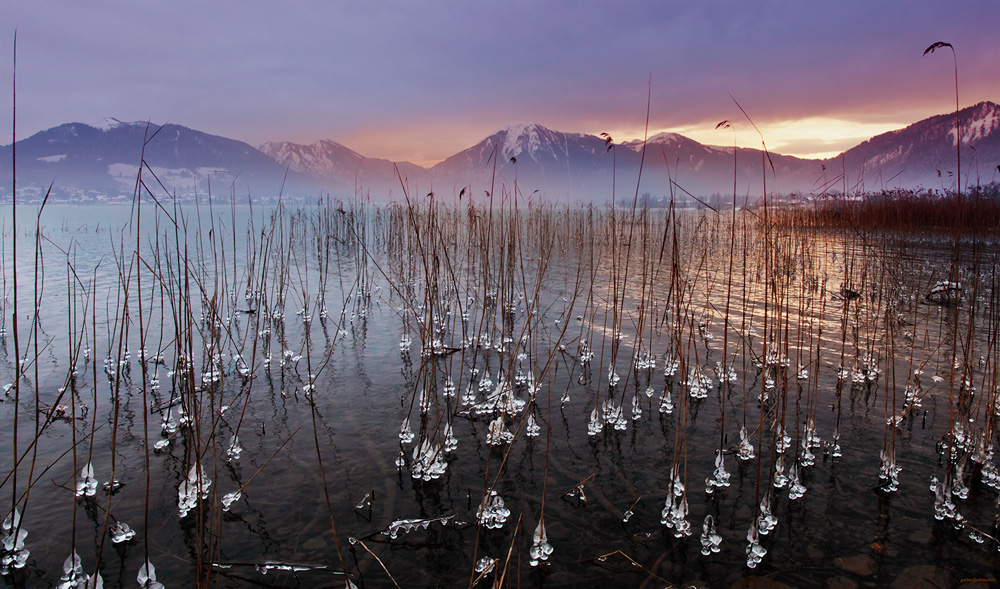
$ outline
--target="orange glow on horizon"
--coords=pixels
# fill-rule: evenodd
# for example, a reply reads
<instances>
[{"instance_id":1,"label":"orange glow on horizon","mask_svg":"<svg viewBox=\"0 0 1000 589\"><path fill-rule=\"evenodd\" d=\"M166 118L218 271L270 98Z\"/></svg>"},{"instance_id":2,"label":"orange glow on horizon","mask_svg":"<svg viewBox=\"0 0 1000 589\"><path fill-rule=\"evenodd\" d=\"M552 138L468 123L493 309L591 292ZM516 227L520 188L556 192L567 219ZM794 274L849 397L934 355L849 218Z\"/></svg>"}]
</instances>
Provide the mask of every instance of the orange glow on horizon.
<instances>
[{"instance_id":1,"label":"orange glow on horizon","mask_svg":"<svg viewBox=\"0 0 1000 589\"><path fill-rule=\"evenodd\" d=\"M824 159L833 157L877 135L902 128L916 121L891 121L872 123L852 121L827 117L809 117L800 119L757 123L769 151L775 153L807 159ZM717 123L699 124L668 128L650 132L650 138L661 132L674 132L703 144L726 147L733 144L734 137L732 129L714 129ZM761 138L748 121L735 121L732 126L736 129L735 140L738 147L760 149ZM628 137L626 133L621 133L622 142L643 137Z\"/></svg>"}]
</instances>

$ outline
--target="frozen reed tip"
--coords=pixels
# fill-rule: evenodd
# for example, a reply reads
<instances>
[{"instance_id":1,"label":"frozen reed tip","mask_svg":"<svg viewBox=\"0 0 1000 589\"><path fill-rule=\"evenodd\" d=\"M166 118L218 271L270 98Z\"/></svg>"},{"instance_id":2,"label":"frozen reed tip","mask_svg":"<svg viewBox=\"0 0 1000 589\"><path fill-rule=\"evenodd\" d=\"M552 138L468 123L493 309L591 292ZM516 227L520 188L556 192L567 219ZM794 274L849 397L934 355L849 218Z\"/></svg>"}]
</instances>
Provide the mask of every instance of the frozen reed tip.
<instances>
[{"instance_id":1,"label":"frozen reed tip","mask_svg":"<svg viewBox=\"0 0 1000 589\"><path fill-rule=\"evenodd\" d=\"M97 486L98 482L94 475L93 465L89 462L81 471L77 481L75 494L77 498L84 497L93 497L96 493Z\"/></svg>"},{"instance_id":2,"label":"frozen reed tip","mask_svg":"<svg viewBox=\"0 0 1000 589\"><path fill-rule=\"evenodd\" d=\"M712 494L716 488L728 487L730 484L730 476L725 467L724 455L721 449L716 449L715 469L711 477L706 478L706 493Z\"/></svg>"},{"instance_id":3,"label":"frozen reed tip","mask_svg":"<svg viewBox=\"0 0 1000 589\"><path fill-rule=\"evenodd\" d=\"M485 498L477 511L477 517L480 524L490 529L499 529L503 526L510 514L510 510L505 507L502 497L494 491L490 491L489 495Z\"/></svg>"},{"instance_id":4,"label":"frozen reed tip","mask_svg":"<svg viewBox=\"0 0 1000 589\"><path fill-rule=\"evenodd\" d=\"M717 532L715 523L712 515L706 515L703 525L703 529L701 537L701 554L707 556L711 554L720 552L721 548L722 537Z\"/></svg>"},{"instance_id":5,"label":"frozen reed tip","mask_svg":"<svg viewBox=\"0 0 1000 589\"><path fill-rule=\"evenodd\" d=\"M25 548L25 540L29 533L21 524L21 516L16 506L5 518L2 523L3 536L0 551L0 574L6 575L17 569L24 569L31 552Z\"/></svg>"},{"instance_id":6,"label":"frozen reed tip","mask_svg":"<svg viewBox=\"0 0 1000 589\"><path fill-rule=\"evenodd\" d=\"M399 439L402 444L407 444L411 443L414 438L414 434L411 430L408 418L404 418L399 431Z\"/></svg>"},{"instance_id":7,"label":"frozen reed tip","mask_svg":"<svg viewBox=\"0 0 1000 589\"><path fill-rule=\"evenodd\" d=\"M231 508L233 504L237 502L242 496L242 492L238 490L231 492L227 493L222 497L221 502L224 512L228 512Z\"/></svg>"},{"instance_id":8,"label":"frozen reed tip","mask_svg":"<svg viewBox=\"0 0 1000 589\"><path fill-rule=\"evenodd\" d=\"M740 442L737 454L737 458L742 461L748 461L754 459L756 456L754 448L750 440L745 426L742 426L740 432Z\"/></svg>"},{"instance_id":9,"label":"frozen reed tip","mask_svg":"<svg viewBox=\"0 0 1000 589\"><path fill-rule=\"evenodd\" d=\"M660 396L659 413L664 414L673 414L674 406L672 399L672 395L669 387L666 387Z\"/></svg>"},{"instance_id":10,"label":"frozen reed tip","mask_svg":"<svg viewBox=\"0 0 1000 589\"><path fill-rule=\"evenodd\" d=\"M530 566L537 566L543 562L548 560L554 549L548 542L543 520L540 519L533 534L532 545L529 551L530 560L529 561Z\"/></svg>"},{"instance_id":11,"label":"frozen reed tip","mask_svg":"<svg viewBox=\"0 0 1000 589\"><path fill-rule=\"evenodd\" d=\"M111 528L110 532L111 538L113 543L118 544L132 540L135 537L136 533L126 522L119 521Z\"/></svg>"},{"instance_id":12,"label":"frozen reed tip","mask_svg":"<svg viewBox=\"0 0 1000 589\"><path fill-rule=\"evenodd\" d=\"M490 423L487 433L486 441L488 445L493 446L512 443L515 435L506 427L503 415L500 415Z\"/></svg>"},{"instance_id":13,"label":"frozen reed tip","mask_svg":"<svg viewBox=\"0 0 1000 589\"><path fill-rule=\"evenodd\" d=\"M759 542L758 527L755 521L750 527L747 534L747 539L749 543L746 549L747 559L747 566L753 570L757 565L761 563L767 551Z\"/></svg>"},{"instance_id":14,"label":"frozen reed tip","mask_svg":"<svg viewBox=\"0 0 1000 589\"><path fill-rule=\"evenodd\" d=\"M155 567L147 560L140 568L137 577L138 584L140 589L165 589L163 585L156 580L156 574Z\"/></svg>"}]
</instances>

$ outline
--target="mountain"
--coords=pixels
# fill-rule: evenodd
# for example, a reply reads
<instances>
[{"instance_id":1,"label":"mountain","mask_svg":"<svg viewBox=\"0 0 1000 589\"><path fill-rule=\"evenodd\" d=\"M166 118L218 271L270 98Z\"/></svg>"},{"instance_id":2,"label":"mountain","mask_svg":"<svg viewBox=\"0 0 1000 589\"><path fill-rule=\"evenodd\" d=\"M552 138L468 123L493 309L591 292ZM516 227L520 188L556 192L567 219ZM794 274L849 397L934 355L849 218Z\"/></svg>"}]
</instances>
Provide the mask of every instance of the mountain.
<instances>
[{"instance_id":1,"label":"mountain","mask_svg":"<svg viewBox=\"0 0 1000 589\"><path fill-rule=\"evenodd\" d=\"M702 198L733 194L734 162L737 195L760 196L765 180L768 194L818 194L843 190L842 175L846 174L848 191L906 188L955 189L955 117L953 113L931 117L902 129L877 136L835 157L823 160L801 158L746 148L729 147L705 145L675 133L661 133L643 141L615 143L596 136L554 131L536 123L510 124L430 169L437 189L470 186L472 194L481 195L493 185L495 190L502 186L510 192L516 180L520 194L540 192L551 200L606 202L613 196L620 202L627 202L638 192L656 198L674 194L682 198L686 192ZM1000 176L1000 104L983 102L961 110L963 185L989 183Z\"/></svg>"},{"instance_id":2,"label":"mountain","mask_svg":"<svg viewBox=\"0 0 1000 589\"><path fill-rule=\"evenodd\" d=\"M516 182L522 192L538 191L552 198L593 200L593 195L609 191L611 183L612 170L604 139L595 136L554 131L536 123L518 123L503 127L473 146L441 161L430 169L435 188L440 191L459 189L468 186L473 194L482 194L490 190L498 191L502 185L511 190Z\"/></svg>"},{"instance_id":3,"label":"mountain","mask_svg":"<svg viewBox=\"0 0 1000 589\"><path fill-rule=\"evenodd\" d=\"M809 192L823 166L817 161L769 152L766 156L760 149L738 148L734 159L734 147L705 145L675 133L661 133L646 140L644 158L642 141L625 142L621 146L634 152L636 156L626 159L627 173L631 174L633 195L635 188L635 178L639 176L642 163L640 191L656 195L668 195L673 184L675 196L683 196L684 192L705 198L714 194L733 196L734 163L736 167L737 193L741 196L762 194L765 178L768 193L785 194L795 192Z\"/></svg>"},{"instance_id":4,"label":"mountain","mask_svg":"<svg viewBox=\"0 0 1000 589\"><path fill-rule=\"evenodd\" d=\"M733 148L707 146L675 133L659 134L646 141L644 154L642 140L615 144L597 136L554 131L536 123L520 123L501 128L474 146L448 158L430 169L436 186L473 186L473 194L483 194L493 185L495 190L502 186L510 190L516 180L520 194L540 192L549 199L606 202L613 196L620 201L630 200L636 194L637 178L641 178L638 189L653 196L667 196L671 191L671 180L679 187L675 191L679 197L685 191L698 195L731 194L733 182ZM790 192L811 184L810 172L822 170L818 161L771 154L776 179L769 179L768 189ZM737 155L741 187L753 194L760 194L761 151L741 148Z\"/></svg>"},{"instance_id":5,"label":"mountain","mask_svg":"<svg viewBox=\"0 0 1000 589\"><path fill-rule=\"evenodd\" d=\"M476 144L426 169L411 163L368 158L330 139L307 145L273 141L255 148L245 143L175 125L157 126L107 119L96 125L69 123L36 134L17 143L18 194L28 199L39 196L51 182L55 193L78 199L131 198L144 137L159 128L156 136L145 148L145 158L167 190L180 196L207 195L210 181L213 193L227 198L230 192L273 200L283 184L285 195L307 197L325 193L341 199L364 194L375 200L402 199L404 183L411 198L433 192L448 200L466 194L478 199L507 197L516 193L519 199L545 199L551 202L629 202L637 192L653 199L688 194L725 202L733 194L734 170L738 197L760 195L766 180L768 194L839 192L845 184L849 191L906 188L954 189L956 164L954 113L931 117L901 129L874 137L831 159L812 160L740 147L705 145L674 133L661 133L643 141L616 142L609 138L551 130L538 123L516 123L500 128ZM1000 174L1000 105L985 101L961 110L962 185L994 182ZM10 145L0 148L0 194L10 194Z\"/></svg>"},{"instance_id":6,"label":"mountain","mask_svg":"<svg viewBox=\"0 0 1000 589\"><path fill-rule=\"evenodd\" d=\"M310 145L304 145L286 142L267 142L257 148L263 153L290 169L320 182L332 182L351 189L351 193L390 196L401 194L401 185L397 170L404 180L418 186L427 176L427 170L409 162L393 162L384 159L368 158L334 141L322 140Z\"/></svg>"},{"instance_id":7,"label":"mountain","mask_svg":"<svg viewBox=\"0 0 1000 589\"><path fill-rule=\"evenodd\" d=\"M849 188L855 183L859 188L880 189L883 182L890 186L919 186L938 189L955 189L956 183L955 114L951 113L934 116L901 129L876 136L848 150L830 162L838 174L843 166L847 168ZM986 184L1000 177L1000 105L992 102L982 102L958 111L962 135L961 174L963 187L980 183Z\"/></svg>"},{"instance_id":8,"label":"mountain","mask_svg":"<svg viewBox=\"0 0 1000 589\"><path fill-rule=\"evenodd\" d=\"M171 124L160 126L141 122L125 123L109 117L96 125L68 123L38 133L17 143L17 180L20 194L40 196L51 183L54 196L76 199L129 199L133 195L140 158L144 158L158 179L170 193L183 197L214 195L228 196L233 191L238 195L252 194L258 197L276 197L284 184L287 192L317 193L319 187L310 178L293 173L286 178L286 168L246 143ZM10 166L12 146L0 146L0 157L6 166L0 177L4 192L9 192L12 180ZM157 187L157 196L163 195L156 180L147 177L147 185ZM155 137L143 146L145 138L155 133Z\"/></svg>"}]
</instances>

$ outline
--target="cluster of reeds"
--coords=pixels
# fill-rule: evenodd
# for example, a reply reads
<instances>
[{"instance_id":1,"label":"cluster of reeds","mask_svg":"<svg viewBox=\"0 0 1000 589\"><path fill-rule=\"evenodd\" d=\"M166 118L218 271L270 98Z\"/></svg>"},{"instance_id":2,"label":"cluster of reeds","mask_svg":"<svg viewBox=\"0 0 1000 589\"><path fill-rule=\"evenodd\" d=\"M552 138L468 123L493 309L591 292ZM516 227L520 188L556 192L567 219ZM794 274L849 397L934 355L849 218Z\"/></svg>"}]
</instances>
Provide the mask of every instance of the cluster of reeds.
<instances>
[{"instance_id":1,"label":"cluster of reeds","mask_svg":"<svg viewBox=\"0 0 1000 589\"><path fill-rule=\"evenodd\" d=\"M832 197L818 200L798 208L777 212L779 218L794 218L794 223L817 228L835 228L850 227L872 231L949 231L956 227L988 232L1000 225L1000 184L994 183L984 186L978 186L962 193L927 190L890 190L847 197Z\"/></svg>"}]
</instances>

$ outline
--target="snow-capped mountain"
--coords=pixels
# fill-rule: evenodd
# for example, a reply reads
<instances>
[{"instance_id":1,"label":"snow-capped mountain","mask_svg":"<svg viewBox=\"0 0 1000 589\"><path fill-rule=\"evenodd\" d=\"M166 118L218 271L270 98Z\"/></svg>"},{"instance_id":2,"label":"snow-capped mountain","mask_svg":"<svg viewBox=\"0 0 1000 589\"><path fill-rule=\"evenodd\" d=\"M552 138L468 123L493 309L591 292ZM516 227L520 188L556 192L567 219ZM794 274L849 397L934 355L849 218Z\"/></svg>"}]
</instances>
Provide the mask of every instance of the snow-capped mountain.
<instances>
[{"instance_id":1,"label":"snow-capped mountain","mask_svg":"<svg viewBox=\"0 0 1000 589\"><path fill-rule=\"evenodd\" d=\"M144 126L147 124L143 122L133 122L127 123L119 120L119 119L111 117L105 117L96 123L89 125L103 131L109 131L118 127L131 125L136 126Z\"/></svg>"},{"instance_id":2,"label":"snow-capped mountain","mask_svg":"<svg viewBox=\"0 0 1000 589\"><path fill-rule=\"evenodd\" d=\"M517 123L499 129L475 145L452 156L433 166L430 170L437 189L470 186L474 194L482 194L491 190L495 192L505 185L511 191L516 181L522 193L538 191L560 199L570 196L587 200L602 190L603 183L610 189L611 168L605 140L597 136L555 131L536 123Z\"/></svg>"},{"instance_id":3,"label":"snow-capped mountain","mask_svg":"<svg viewBox=\"0 0 1000 589\"><path fill-rule=\"evenodd\" d=\"M376 196L401 194L401 184L399 177L419 185L428 174L424 168L408 162L393 162L383 159L365 157L335 141L322 140L310 145L304 145L286 142L267 142L258 147L260 151L290 169L319 181L332 181L346 187L353 187L352 192L359 195L367 194Z\"/></svg>"},{"instance_id":4,"label":"snow-capped mountain","mask_svg":"<svg viewBox=\"0 0 1000 589\"><path fill-rule=\"evenodd\" d=\"M950 190L956 187L957 152L955 144L955 113L949 113L928 118L902 129L881 134L848 150L828 163L838 172L846 166L849 182L868 189L880 189L883 183L889 186L916 186ZM962 138L961 153L961 175L963 187L980 183L988 183L1000 177L1000 105L992 102L982 102L960 110L959 117Z\"/></svg>"}]
</instances>

